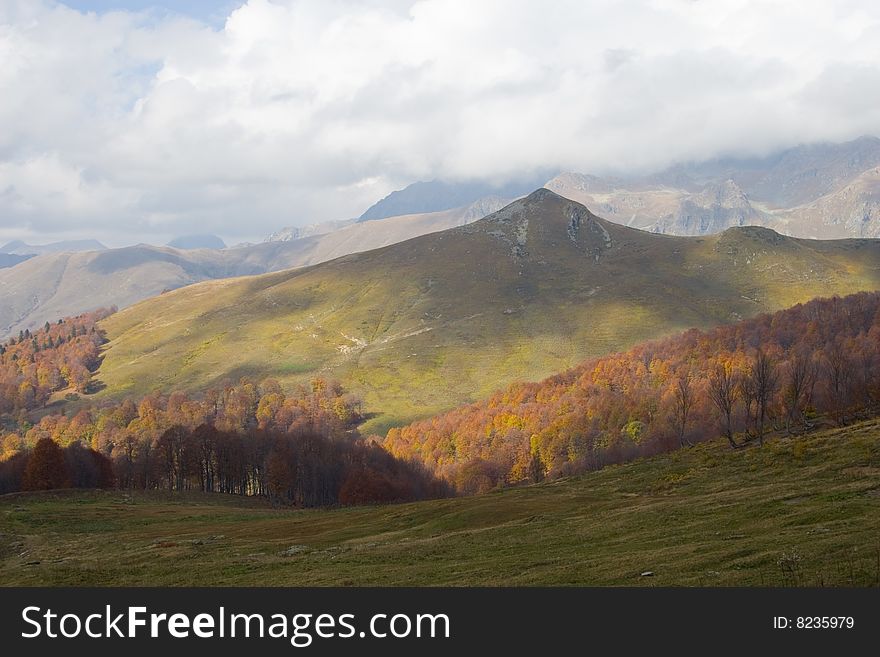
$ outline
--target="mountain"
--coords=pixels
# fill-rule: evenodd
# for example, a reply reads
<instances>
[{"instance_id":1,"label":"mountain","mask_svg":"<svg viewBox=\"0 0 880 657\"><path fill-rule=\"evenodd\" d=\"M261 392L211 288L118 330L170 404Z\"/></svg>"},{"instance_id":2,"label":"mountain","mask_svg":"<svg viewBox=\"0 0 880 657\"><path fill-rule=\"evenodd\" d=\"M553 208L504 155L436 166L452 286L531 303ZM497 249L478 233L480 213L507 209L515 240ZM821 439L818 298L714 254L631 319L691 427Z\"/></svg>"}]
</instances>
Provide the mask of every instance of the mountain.
<instances>
[{"instance_id":1,"label":"mountain","mask_svg":"<svg viewBox=\"0 0 880 657\"><path fill-rule=\"evenodd\" d=\"M368 222L351 223L331 232L284 241L265 242L250 249L253 254L265 257L273 253L277 254L274 259L267 259L270 265L265 271L274 271L285 268L281 262L287 262L286 267L313 265L346 255L365 251L403 242L412 238L471 223L503 207L508 201L491 197L481 199L470 205L445 211L396 216Z\"/></svg>"},{"instance_id":2,"label":"mountain","mask_svg":"<svg viewBox=\"0 0 880 657\"><path fill-rule=\"evenodd\" d=\"M355 222L355 219L349 219L324 222L302 226L295 226L285 227L269 235L264 241L267 242L285 242L312 236L326 234L342 228Z\"/></svg>"},{"instance_id":3,"label":"mountain","mask_svg":"<svg viewBox=\"0 0 880 657\"><path fill-rule=\"evenodd\" d=\"M851 188L860 184L863 178L880 165L880 138L866 136L846 143L820 143L801 145L758 158L726 158L679 164L646 176L607 177L571 172L561 173L547 181L535 182L567 198L582 203L601 216L620 224L659 233L677 235L709 235L733 227L751 225L766 226L795 237L826 238L860 237L880 235L873 207L876 200L872 195L859 205ZM452 183L437 180L415 183L386 197L367 210L358 220L362 221L395 215L427 212L457 207L488 195L515 199L527 193L527 185L513 184L497 190L484 183Z\"/></svg>"},{"instance_id":4,"label":"mountain","mask_svg":"<svg viewBox=\"0 0 880 657\"><path fill-rule=\"evenodd\" d=\"M18 255L14 254L0 253L0 269L12 267L32 257L32 255Z\"/></svg>"},{"instance_id":5,"label":"mountain","mask_svg":"<svg viewBox=\"0 0 880 657\"><path fill-rule=\"evenodd\" d=\"M42 245L31 245L19 240L9 242L0 249L0 253L19 255L38 255L50 253L67 253L103 250L107 248L97 240L87 239L89 240L75 240L63 241Z\"/></svg>"},{"instance_id":6,"label":"mountain","mask_svg":"<svg viewBox=\"0 0 880 657\"><path fill-rule=\"evenodd\" d=\"M33 328L47 322L101 307L125 306L161 292L211 278L260 273L265 270L242 259L237 261L224 257L222 251L203 250L190 252L146 245L78 253L56 253L37 256L10 269L0 269L0 336L16 333L25 328Z\"/></svg>"},{"instance_id":7,"label":"mountain","mask_svg":"<svg viewBox=\"0 0 880 657\"><path fill-rule=\"evenodd\" d=\"M777 213L780 229L786 232L798 232L810 237L827 239L851 236L876 238L880 236L880 167L875 167L864 172L842 188L801 206Z\"/></svg>"},{"instance_id":8,"label":"mountain","mask_svg":"<svg viewBox=\"0 0 880 657\"><path fill-rule=\"evenodd\" d=\"M762 225L796 237L823 238L880 236L873 183L880 160L880 138L863 137L847 143L802 145L764 158L748 159L723 159L674 166L664 171L644 177L604 178L585 174L563 173L546 183L548 188L568 198L583 203L599 214L617 223L666 234L701 235L716 233L735 226Z\"/></svg>"},{"instance_id":9,"label":"mountain","mask_svg":"<svg viewBox=\"0 0 880 657\"><path fill-rule=\"evenodd\" d=\"M264 242L290 242L316 236L326 236L343 230L343 235L322 239L322 247L316 251L335 253L334 257L406 240L421 234L434 232L482 218L506 205L510 200L489 194L462 206L439 211L407 213L385 217L380 221L366 226L356 227L362 221L355 219L331 221L303 226L286 227L269 235ZM364 248L356 248L362 240L366 240Z\"/></svg>"},{"instance_id":10,"label":"mountain","mask_svg":"<svg viewBox=\"0 0 880 657\"><path fill-rule=\"evenodd\" d=\"M167 246L178 249L184 250L207 249L226 249L226 244L222 239L215 235L190 235L176 238L169 242Z\"/></svg>"},{"instance_id":11,"label":"mountain","mask_svg":"<svg viewBox=\"0 0 880 657\"><path fill-rule=\"evenodd\" d=\"M580 202L606 218L616 223L659 233L675 235L706 235L721 232L732 227L751 225L768 225L771 221L768 214L755 208L740 186L731 179L710 182L693 191L638 181L625 181L618 179L603 179L584 174L565 173L548 182L547 188L567 198Z\"/></svg>"},{"instance_id":12,"label":"mountain","mask_svg":"<svg viewBox=\"0 0 880 657\"><path fill-rule=\"evenodd\" d=\"M396 217L365 223L354 223L328 233L284 241L274 241L222 250L183 250L145 245L80 254L49 254L36 257L16 269L0 269L0 338L56 320L62 317L102 307L116 306L122 308L165 291L206 280L263 273L318 263L351 253L372 249L474 221L502 206L502 199L481 199L473 205L442 212Z\"/></svg>"},{"instance_id":13,"label":"mountain","mask_svg":"<svg viewBox=\"0 0 880 657\"><path fill-rule=\"evenodd\" d=\"M370 207L359 217L358 221L367 221L395 216L437 212L471 205L485 197L504 198L516 198L526 195L536 187L546 183L546 178L536 178L524 181L508 183L500 186L479 182L467 182L455 183L438 180L427 182L417 182L409 185L404 189L393 192Z\"/></svg>"},{"instance_id":14,"label":"mountain","mask_svg":"<svg viewBox=\"0 0 880 657\"><path fill-rule=\"evenodd\" d=\"M655 175L628 178L566 173L554 177L546 186L561 195L586 205L594 212L618 224L670 235L709 235L745 225L765 226L787 235L812 238L870 237L880 235L878 220L877 167L879 140L866 137L849 143L801 146L760 160L721 160L676 166ZM450 208L431 212L414 212L372 221L343 220L279 230L263 244L235 246L218 256L178 250L174 256L179 265L171 264L163 249L118 250L117 261L136 255L130 266L116 266L98 276L79 267L85 260L75 258L69 271L59 266L59 258L38 256L27 269L16 268L13 281L9 267L16 259L0 258L0 291L12 291L15 298L0 299L0 337L56 319L62 314L74 314L107 304L123 307L163 291L222 275L247 275L318 263L344 255L376 248L474 221L500 208L509 199L519 196L523 188L517 184L500 189L509 196L494 194L500 190L481 184L433 183L418 183L387 197L364 214L365 219L411 208ZM3 249L10 254L104 249L97 241L84 241L35 246L13 241ZM774 207L769 189L774 186L788 190L786 198L809 199L793 207ZM484 194L461 206L462 199ZM96 304L95 290L100 290L101 304ZM205 259L214 264L204 268Z\"/></svg>"},{"instance_id":15,"label":"mountain","mask_svg":"<svg viewBox=\"0 0 880 657\"><path fill-rule=\"evenodd\" d=\"M366 429L378 430L480 398L514 380L533 380L567 368L587 358L692 327L707 327L778 309L819 296L876 289L880 283L880 242L871 240L813 241L790 238L763 227L734 228L708 237L674 237L635 230L598 218L582 206L543 188L474 223L310 267L247 278L202 283L153 298L110 317L104 324L111 342L97 377L107 385L104 396L135 395L155 390L198 389L231 376L275 377L287 384L317 376L334 377L363 397L367 411L376 414Z\"/></svg>"},{"instance_id":16,"label":"mountain","mask_svg":"<svg viewBox=\"0 0 880 657\"><path fill-rule=\"evenodd\" d=\"M710 183L697 193L682 198L671 216L665 216L654 223L650 228L653 232L682 235L703 235L721 232L729 228L751 225L767 225L772 223L766 214L755 209L742 189L731 178L719 183Z\"/></svg>"},{"instance_id":17,"label":"mountain","mask_svg":"<svg viewBox=\"0 0 880 657\"><path fill-rule=\"evenodd\" d=\"M850 183L866 170L880 166L880 139L872 136L864 136L851 141L842 143L818 143L801 145L761 158L728 158L675 166L651 177L653 181L691 189L721 179L732 179L753 199L774 208L789 208L811 202Z\"/></svg>"}]
</instances>

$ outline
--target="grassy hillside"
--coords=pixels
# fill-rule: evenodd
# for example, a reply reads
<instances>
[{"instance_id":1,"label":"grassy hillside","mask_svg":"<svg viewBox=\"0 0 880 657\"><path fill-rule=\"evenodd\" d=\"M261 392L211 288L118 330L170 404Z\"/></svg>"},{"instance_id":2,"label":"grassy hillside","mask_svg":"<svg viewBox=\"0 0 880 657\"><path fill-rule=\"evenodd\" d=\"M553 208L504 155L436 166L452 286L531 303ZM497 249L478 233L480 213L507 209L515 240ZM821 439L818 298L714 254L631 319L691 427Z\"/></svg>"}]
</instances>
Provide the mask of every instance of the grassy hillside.
<instances>
[{"instance_id":1,"label":"grassy hillside","mask_svg":"<svg viewBox=\"0 0 880 657\"><path fill-rule=\"evenodd\" d=\"M47 253L34 257L0 254L0 270L0 338L17 334L19 330L35 328L62 317L101 307L125 307L168 290L207 280L258 274L319 263L347 254L377 248L425 234L465 224L489 212L492 201L482 206L458 208L442 212L394 217L365 224L348 225L335 230L288 241L275 241L221 250L204 248L183 250L174 248L140 245L100 251ZM30 260L12 271L11 266Z\"/></svg>"},{"instance_id":2,"label":"grassy hillside","mask_svg":"<svg viewBox=\"0 0 880 657\"><path fill-rule=\"evenodd\" d=\"M785 307L818 296L880 288L880 241L813 242L788 238L762 228L735 229L707 238L677 238L646 233L600 220L578 204L541 190L476 223L307 268L254 277L203 283L157 297L115 315L104 323L111 341L98 377L106 385L105 396L138 395L153 390L198 389L228 377L273 376L288 382L328 374L364 397L367 411L378 414L366 429L378 431L482 397L514 379L539 379L591 357L694 326L703 327Z\"/></svg>"},{"instance_id":3,"label":"grassy hillside","mask_svg":"<svg viewBox=\"0 0 880 657\"><path fill-rule=\"evenodd\" d=\"M0 580L3 584L226 585L823 585L880 585L880 421L800 438L776 440L763 447L732 451L719 441L571 479L473 497L390 506L314 511L272 510L255 500L223 496L129 495L123 492L21 494L0 497Z\"/></svg>"}]
</instances>

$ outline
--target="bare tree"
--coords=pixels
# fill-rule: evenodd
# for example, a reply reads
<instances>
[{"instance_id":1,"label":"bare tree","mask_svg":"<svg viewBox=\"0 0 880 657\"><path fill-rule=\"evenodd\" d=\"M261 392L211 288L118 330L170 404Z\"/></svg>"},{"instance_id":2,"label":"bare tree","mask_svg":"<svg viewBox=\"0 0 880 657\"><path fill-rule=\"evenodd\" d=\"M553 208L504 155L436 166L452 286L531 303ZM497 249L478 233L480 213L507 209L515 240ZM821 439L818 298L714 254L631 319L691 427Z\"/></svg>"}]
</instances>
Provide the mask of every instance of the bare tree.
<instances>
[{"instance_id":1,"label":"bare tree","mask_svg":"<svg viewBox=\"0 0 880 657\"><path fill-rule=\"evenodd\" d=\"M832 415L840 426L846 423L846 417L850 401L852 384L852 364L849 356L840 342L835 342L825 350L823 367L826 387L831 408Z\"/></svg>"},{"instance_id":2,"label":"bare tree","mask_svg":"<svg viewBox=\"0 0 880 657\"><path fill-rule=\"evenodd\" d=\"M817 365L809 353L804 350L797 350L789 361L786 370L786 376L782 392L782 397L786 413L786 430L789 435L793 433L793 425L796 421L806 430L809 426L803 408L810 402L813 388L817 375Z\"/></svg>"},{"instance_id":3,"label":"bare tree","mask_svg":"<svg viewBox=\"0 0 880 657\"><path fill-rule=\"evenodd\" d=\"M745 409L747 431L753 424L757 425L756 414L752 412L756 402L756 393L751 365L748 371L738 379L737 386L739 397Z\"/></svg>"},{"instance_id":4,"label":"bare tree","mask_svg":"<svg viewBox=\"0 0 880 657\"><path fill-rule=\"evenodd\" d=\"M730 368L722 364L718 364L709 376L709 398L722 415L722 427L724 434L732 448L741 447L736 442L733 436L733 429L732 416L738 393L737 377Z\"/></svg>"},{"instance_id":5,"label":"bare tree","mask_svg":"<svg viewBox=\"0 0 880 657\"><path fill-rule=\"evenodd\" d=\"M694 395L691 374L688 372L678 378L675 385L674 396L673 417L675 428L678 434L680 446L684 447L685 445L692 446L691 442L685 438L687 426L694 401Z\"/></svg>"},{"instance_id":6,"label":"bare tree","mask_svg":"<svg viewBox=\"0 0 880 657\"><path fill-rule=\"evenodd\" d=\"M162 456L163 464L168 484L168 490L183 491L183 486L185 471L184 455L185 443L188 433L186 429L179 425L175 425L165 431L156 442L156 447Z\"/></svg>"},{"instance_id":7,"label":"bare tree","mask_svg":"<svg viewBox=\"0 0 880 657\"><path fill-rule=\"evenodd\" d=\"M755 423L759 444L763 445L765 421L767 417L770 403L778 387L779 377L775 363L761 348L757 352L748 377L751 382L749 386L754 394L754 400L756 405L755 414Z\"/></svg>"},{"instance_id":8,"label":"bare tree","mask_svg":"<svg viewBox=\"0 0 880 657\"><path fill-rule=\"evenodd\" d=\"M858 382L856 386L860 393L861 397L858 402L867 411L872 412L877 401L878 385L878 371L875 352L863 343L856 345L855 354L851 357L855 360L857 367L857 376Z\"/></svg>"}]
</instances>

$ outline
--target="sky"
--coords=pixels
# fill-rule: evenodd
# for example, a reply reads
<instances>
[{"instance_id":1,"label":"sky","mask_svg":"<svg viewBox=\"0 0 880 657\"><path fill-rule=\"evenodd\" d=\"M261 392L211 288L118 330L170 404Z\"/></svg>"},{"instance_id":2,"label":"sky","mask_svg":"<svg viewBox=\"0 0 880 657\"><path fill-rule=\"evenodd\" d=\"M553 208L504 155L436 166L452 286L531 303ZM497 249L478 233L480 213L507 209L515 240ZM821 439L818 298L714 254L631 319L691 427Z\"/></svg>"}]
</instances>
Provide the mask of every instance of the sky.
<instances>
[{"instance_id":1,"label":"sky","mask_svg":"<svg viewBox=\"0 0 880 657\"><path fill-rule=\"evenodd\" d=\"M869 0L557 0L550 2L515 0L266 0L203 2L0 0L0 242L18 238L35 243L92 236L114 246L141 241L162 243L177 235L211 232L231 243L259 240L281 227L357 216L380 197L413 181L430 179L508 181L548 170L625 174L655 170L676 162L717 157L762 155L800 143L880 135L880 4Z\"/></svg>"},{"instance_id":2,"label":"sky","mask_svg":"<svg viewBox=\"0 0 880 657\"><path fill-rule=\"evenodd\" d=\"M230 13L245 3L237 0L170 0L166 1L144 0L129 0L125 2L114 0L71 0L63 4L68 7L83 13L93 12L97 14L104 14L115 11L146 12L165 18L187 16L202 22L217 30L222 29Z\"/></svg>"}]
</instances>

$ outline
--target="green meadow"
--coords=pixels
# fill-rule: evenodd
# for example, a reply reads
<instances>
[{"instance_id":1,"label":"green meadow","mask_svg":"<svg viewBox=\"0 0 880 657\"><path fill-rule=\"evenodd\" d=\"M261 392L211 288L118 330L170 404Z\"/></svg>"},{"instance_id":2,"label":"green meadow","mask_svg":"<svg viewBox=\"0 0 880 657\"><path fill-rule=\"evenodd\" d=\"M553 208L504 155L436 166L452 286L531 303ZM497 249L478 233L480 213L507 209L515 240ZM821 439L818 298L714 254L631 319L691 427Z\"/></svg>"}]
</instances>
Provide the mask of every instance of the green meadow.
<instances>
[{"instance_id":1,"label":"green meadow","mask_svg":"<svg viewBox=\"0 0 880 657\"><path fill-rule=\"evenodd\" d=\"M880 582L880 420L802 437L773 439L764 446L731 451L722 440L552 483L500 490L480 496L384 506L318 510L271 508L260 500L213 494L128 493L123 491L59 492L8 495L0 498L0 580L5 585L491 585L877 586Z\"/></svg>"}]
</instances>

